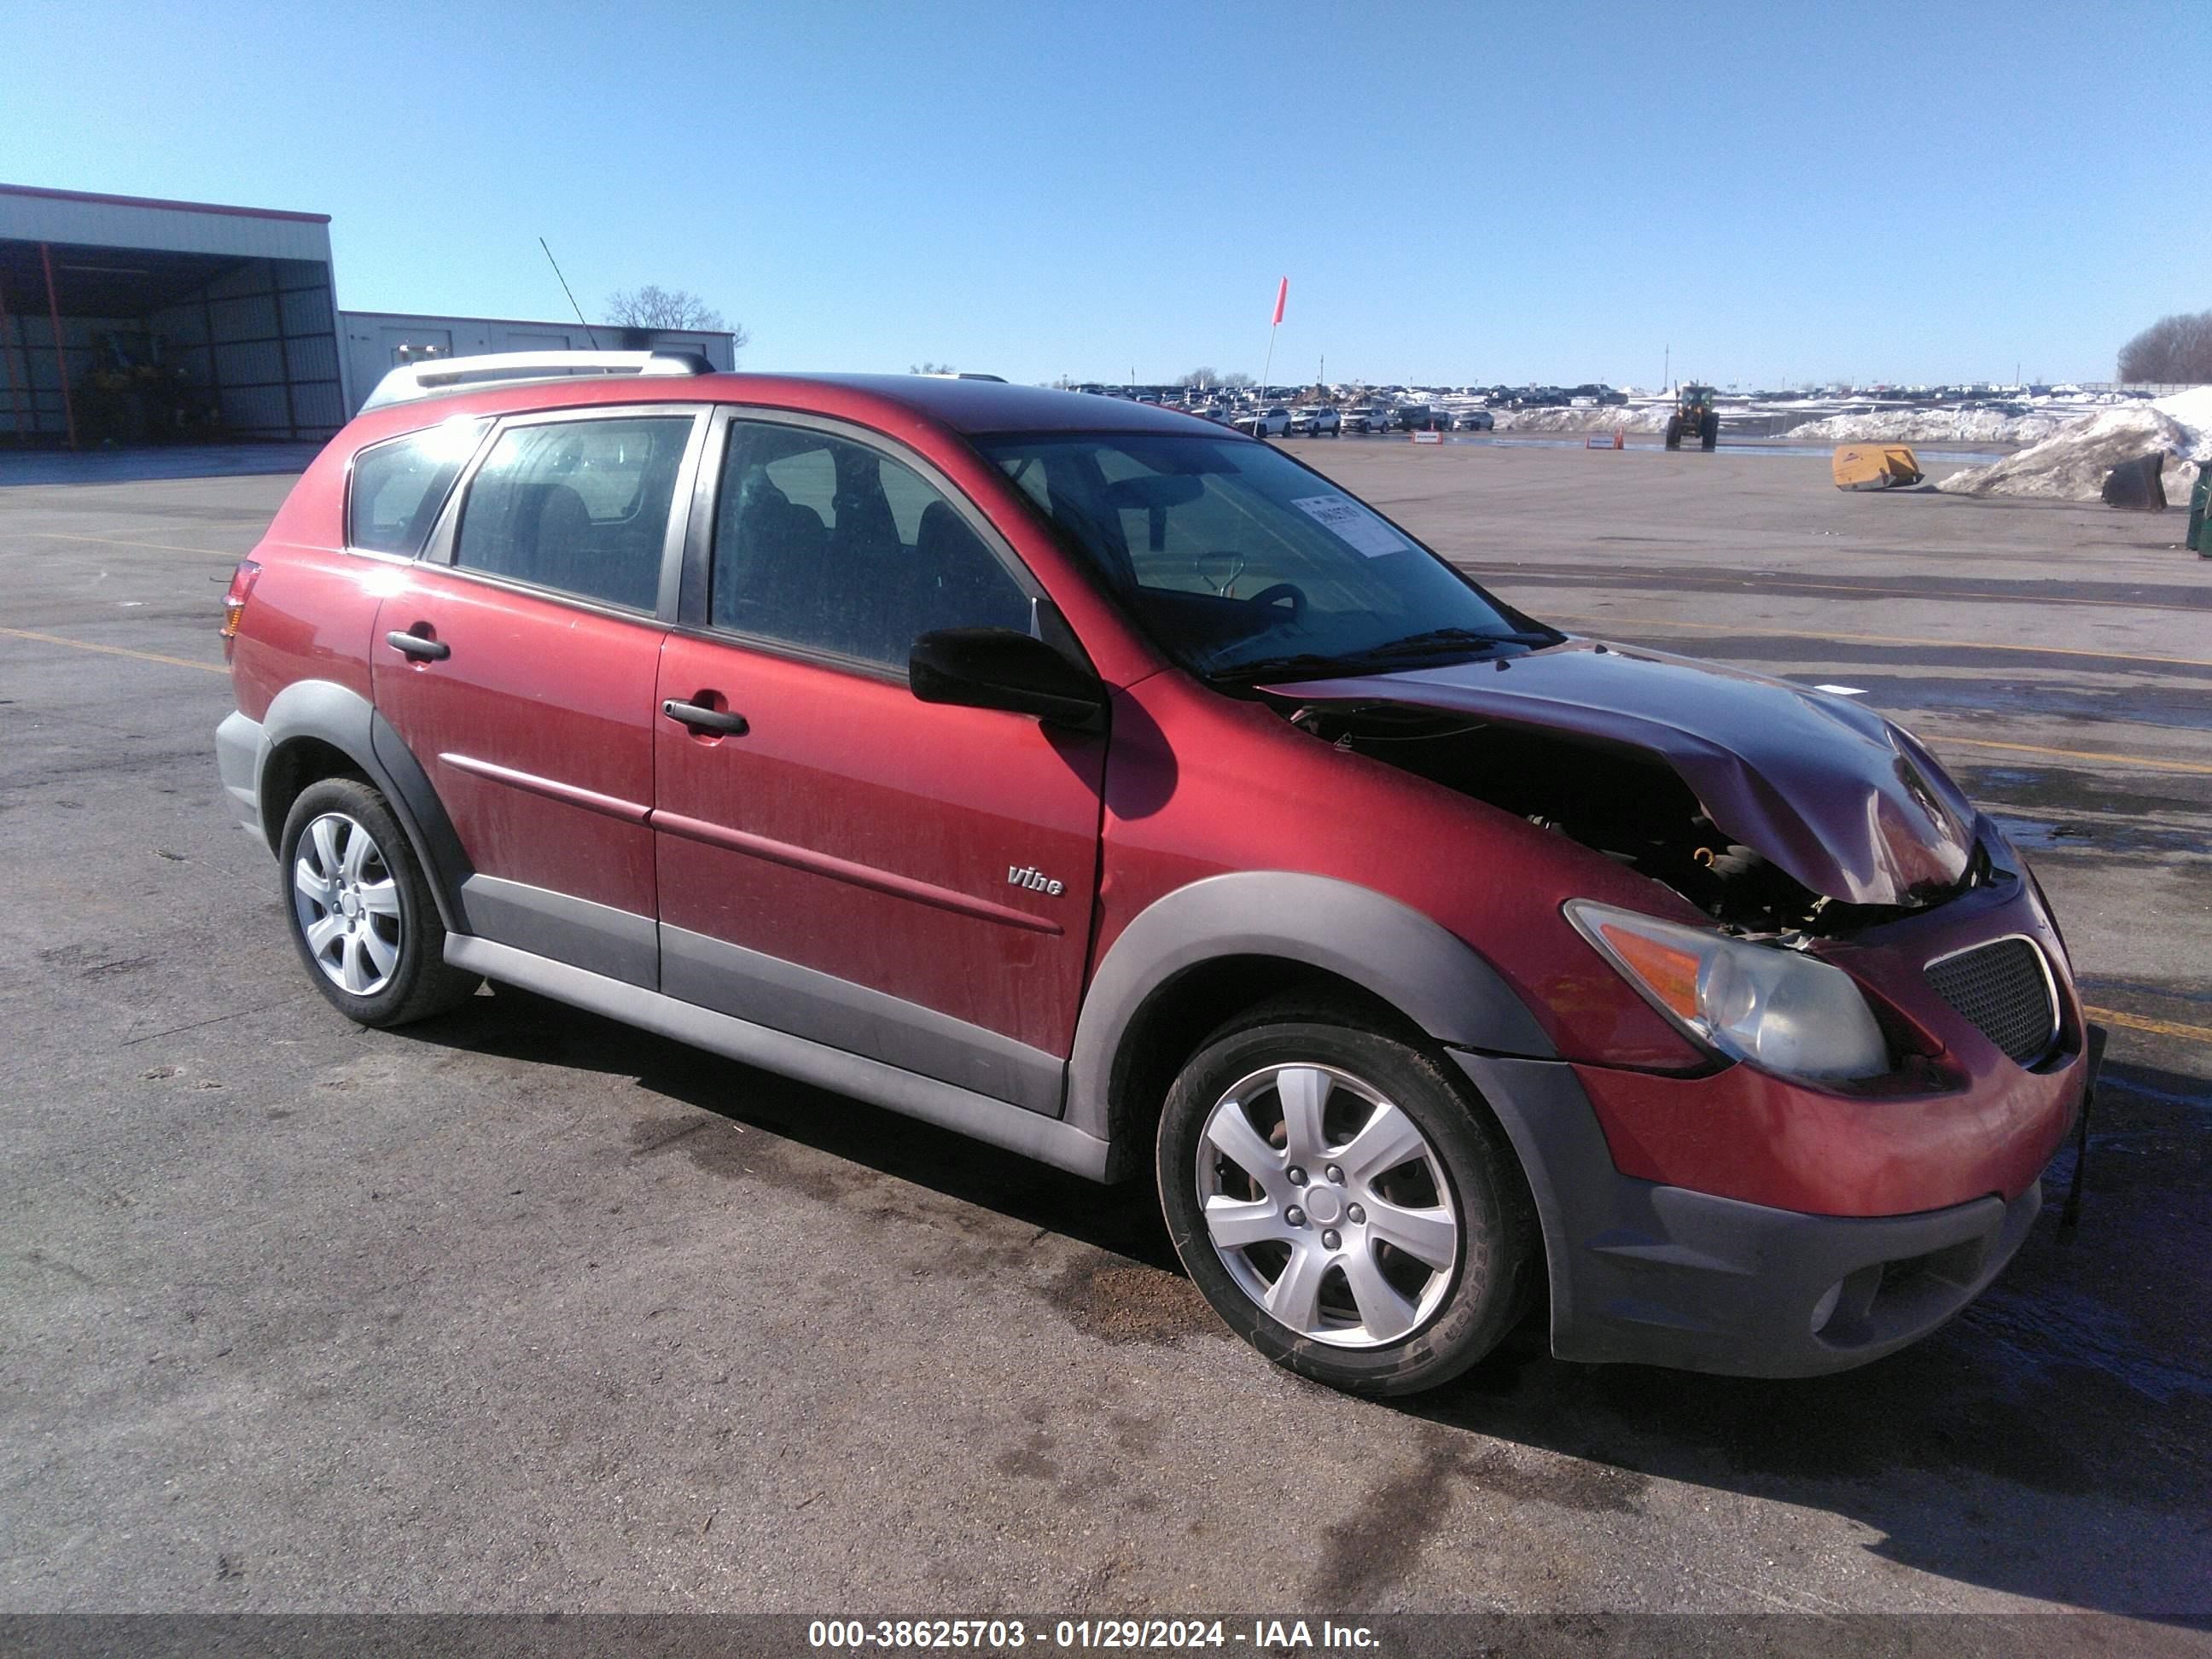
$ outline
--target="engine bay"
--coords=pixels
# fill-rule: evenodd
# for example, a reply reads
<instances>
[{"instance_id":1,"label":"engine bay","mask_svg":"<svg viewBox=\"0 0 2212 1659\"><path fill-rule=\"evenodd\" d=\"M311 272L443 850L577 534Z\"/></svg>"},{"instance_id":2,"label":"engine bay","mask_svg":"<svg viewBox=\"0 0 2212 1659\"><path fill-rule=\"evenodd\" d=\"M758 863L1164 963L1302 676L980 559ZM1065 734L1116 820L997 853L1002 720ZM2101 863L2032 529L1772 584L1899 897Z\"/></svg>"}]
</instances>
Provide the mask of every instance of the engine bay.
<instances>
[{"instance_id":1,"label":"engine bay","mask_svg":"<svg viewBox=\"0 0 2212 1659\"><path fill-rule=\"evenodd\" d=\"M1663 758L1638 749L1503 723L1475 720L1449 711L1404 704L1329 702L1285 708L1290 723L1339 749L1382 761L1565 836L1668 887L1730 933L1792 941L1841 937L1942 901L1949 892L1915 893L1917 902L1899 906L1851 904L1815 892L1715 823L1691 788ZM1972 870L1954 892L1974 884Z\"/></svg>"}]
</instances>

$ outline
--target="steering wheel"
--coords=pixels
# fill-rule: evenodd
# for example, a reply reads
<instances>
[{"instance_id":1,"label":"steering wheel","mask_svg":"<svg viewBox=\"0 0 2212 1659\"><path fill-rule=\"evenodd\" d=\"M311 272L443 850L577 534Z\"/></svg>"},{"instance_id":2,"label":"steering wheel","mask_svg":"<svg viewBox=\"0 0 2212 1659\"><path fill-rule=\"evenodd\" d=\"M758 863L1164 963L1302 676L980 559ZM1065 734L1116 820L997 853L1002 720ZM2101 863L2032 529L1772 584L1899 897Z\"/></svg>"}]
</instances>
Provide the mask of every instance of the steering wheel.
<instances>
[{"instance_id":1,"label":"steering wheel","mask_svg":"<svg viewBox=\"0 0 2212 1659\"><path fill-rule=\"evenodd\" d=\"M1289 601L1288 614L1284 620L1293 624L1302 618L1308 604L1307 596L1300 587L1289 581L1282 581L1272 585L1250 596L1246 602L1255 606L1264 607L1278 606L1285 600Z\"/></svg>"}]
</instances>

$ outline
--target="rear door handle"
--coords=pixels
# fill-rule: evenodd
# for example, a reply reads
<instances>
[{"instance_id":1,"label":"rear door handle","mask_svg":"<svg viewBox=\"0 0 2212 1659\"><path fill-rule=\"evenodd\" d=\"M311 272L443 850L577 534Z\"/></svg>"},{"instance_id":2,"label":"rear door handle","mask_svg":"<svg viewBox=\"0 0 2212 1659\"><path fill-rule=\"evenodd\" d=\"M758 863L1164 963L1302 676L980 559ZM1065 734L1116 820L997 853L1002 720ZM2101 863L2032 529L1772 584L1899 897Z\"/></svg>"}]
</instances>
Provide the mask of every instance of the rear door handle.
<instances>
[{"instance_id":1,"label":"rear door handle","mask_svg":"<svg viewBox=\"0 0 2212 1659\"><path fill-rule=\"evenodd\" d=\"M448 645L416 634L394 630L386 635L386 644L404 654L420 660L433 661L447 659L452 651Z\"/></svg>"},{"instance_id":2,"label":"rear door handle","mask_svg":"<svg viewBox=\"0 0 2212 1659\"><path fill-rule=\"evenodd\" d=\"M693 729L709 731L726 735L744 735L749 730L749 723L745 717L734 711L716 709L699 704L669 699L662 704L662 712L666 717Z\"/></svg>"}]
</instances>

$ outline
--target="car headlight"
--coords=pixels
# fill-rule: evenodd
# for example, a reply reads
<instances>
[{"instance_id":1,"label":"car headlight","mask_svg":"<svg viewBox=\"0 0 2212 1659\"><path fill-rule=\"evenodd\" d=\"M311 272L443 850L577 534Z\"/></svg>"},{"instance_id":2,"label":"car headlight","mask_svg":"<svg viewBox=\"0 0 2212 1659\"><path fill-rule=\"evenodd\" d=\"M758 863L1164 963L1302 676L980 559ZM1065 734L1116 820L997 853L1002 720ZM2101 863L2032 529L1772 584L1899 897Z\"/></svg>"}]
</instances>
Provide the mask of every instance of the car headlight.
<instances>
[{"instance_id":1,"label":"car headlight","mask_svg":"<svg viewBox=\"0 0 2212 1659\"><path fill-rule=\"evenodd\" d=\"M1796 952L1583 901L1573 901L1564 908L1576 927L1644 997L1696 1042L1781 1076L1805 1079L1840 1079L1876 1076L1890 1070L1889 1046L1856 984L1842 970Z\"/></svg>"}]
</instances>

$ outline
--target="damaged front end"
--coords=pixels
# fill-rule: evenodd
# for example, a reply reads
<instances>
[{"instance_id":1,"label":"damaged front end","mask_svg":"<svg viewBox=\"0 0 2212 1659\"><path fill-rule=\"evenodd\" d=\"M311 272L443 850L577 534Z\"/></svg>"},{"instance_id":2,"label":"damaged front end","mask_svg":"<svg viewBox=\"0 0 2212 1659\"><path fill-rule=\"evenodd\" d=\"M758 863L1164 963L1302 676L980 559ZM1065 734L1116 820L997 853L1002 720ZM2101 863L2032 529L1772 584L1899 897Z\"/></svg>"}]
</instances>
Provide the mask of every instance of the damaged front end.
<instances>
[{"instance_id":1,"label":"damaged front end","mask_svg":"<svg viewBox=\"0 0 2212 1659\"><path fill-rule=\"evenodd\" d=\"M1976 884L1987 862L1973 836L1974 811L1934 759L1902 730L1850 701L1771 678L1660 653L1575 641L1534 653L1399 672L1265 688L1264 695L1297 726L1339 748L1382 761L1554 831L1662 883L1731 932L1753 936L1839 937L1939 902Z\"/></svg>"}]
</instances>

